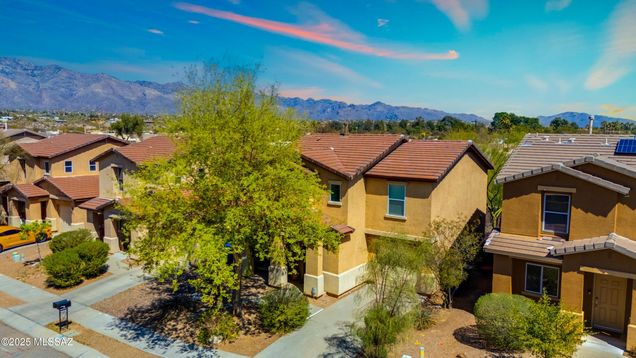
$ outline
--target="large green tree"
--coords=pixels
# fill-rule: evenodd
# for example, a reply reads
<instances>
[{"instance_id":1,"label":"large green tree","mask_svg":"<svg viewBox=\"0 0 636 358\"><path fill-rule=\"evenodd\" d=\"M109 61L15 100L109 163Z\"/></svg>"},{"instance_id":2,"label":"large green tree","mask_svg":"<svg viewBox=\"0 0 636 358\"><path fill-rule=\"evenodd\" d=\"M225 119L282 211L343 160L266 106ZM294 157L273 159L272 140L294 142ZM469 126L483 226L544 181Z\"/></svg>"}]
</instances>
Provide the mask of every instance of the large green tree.
<instances>
[{"instance_id":1,"label":"large green tree","mask_svg":"<svg viewBox=\"0 0 636 358\"><path fill-rule=\"evenodd\" d=\"M129 114L122 114L117 122L116 122L111 125L111 129L115 131L116 135L125 140L130 140L134 136L141 138L143 133L144 127L144 119L142 116Z\"/></svg>"},{"instance_id":2,"label":"large green tree","mask_svg":"<svg viewBox=\"0 0 636 358\"><path fill-rule=\"evenodd\" d=\"M191 85L181 96L181 114L166 121L164 131L177 143L177 152L168 160L160 160L145 166L134 175L134 184L128 188L131 199L127 207L130 228L142 232L141 239L133 245L133 250L146 269L153 271L162 279L170 279L175 286L180 284L179 277L189 273L188 282L200 293L203 302L218 310L225 302L231 302L235 314L240 315L242 279L250 258L269 259L275 265L287 266L291 271L304 260L306 249L322 245L331 251L337 248L339 236L321 223L321 215L317 204L325 192L317 176L302 166L298 143L303 131L303 123L293 118L292 112L283 112L278 108L275 90L257 91L255 84L255 71L247 69L223 69L214 66L191 74Z\"/></svg>"}]
</instances>

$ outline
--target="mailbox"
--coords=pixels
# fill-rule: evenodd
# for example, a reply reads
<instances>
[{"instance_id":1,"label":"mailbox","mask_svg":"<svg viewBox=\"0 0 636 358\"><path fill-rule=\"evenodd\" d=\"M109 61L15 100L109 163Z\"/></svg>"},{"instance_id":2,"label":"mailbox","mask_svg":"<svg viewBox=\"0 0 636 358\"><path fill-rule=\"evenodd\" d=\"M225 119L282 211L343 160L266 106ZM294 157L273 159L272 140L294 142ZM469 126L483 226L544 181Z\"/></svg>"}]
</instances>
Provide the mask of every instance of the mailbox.
<instances>
[{"instance_id":1,"label":"mailbox","mask_svg":"<svg viewBox=\"0 0 636 358\"><path fill-rule=\"evenodd\" d=\"M71 305L71 301L67 299L66 299L54 302L53 303L53 308L58 309L62 308L63 307L70 307Z\"/></svg>"},{"instance_id":2,"label":"mailbox","mask_svg":"<svg viewBox=\"0 0 636 358\"><path fill-rule=\"evenodd\" d=\"M69 325L68 314L68 309L71 305L71 301L67 299L62 300L58 301L52 303L53 308L58 309L59 320L58 324L60 331L61 332L63 328L68 326Z\"/></svg>"}]
</instances>

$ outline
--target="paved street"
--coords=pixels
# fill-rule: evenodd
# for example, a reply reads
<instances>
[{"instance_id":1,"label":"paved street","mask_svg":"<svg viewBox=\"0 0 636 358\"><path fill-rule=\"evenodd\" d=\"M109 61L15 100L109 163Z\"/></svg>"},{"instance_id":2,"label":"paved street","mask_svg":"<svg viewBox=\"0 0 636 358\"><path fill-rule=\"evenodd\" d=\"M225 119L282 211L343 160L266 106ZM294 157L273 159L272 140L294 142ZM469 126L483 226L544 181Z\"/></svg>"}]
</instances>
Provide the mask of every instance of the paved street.
<instances>
[{"instance_id":1,"label":"paved street","mask_svg":"<svg viewBox=\"0 0 636 358\"><path fill-rule=\"evenodd\" d=\"M0 357L4 358L7 357L36 357L59 358L68 357L67 355L48 347L38 347L32 346L24 347L10 346L0 343ZM0 338L27 338L28 336L0 322Z\"/></svg>"}]
</instances>

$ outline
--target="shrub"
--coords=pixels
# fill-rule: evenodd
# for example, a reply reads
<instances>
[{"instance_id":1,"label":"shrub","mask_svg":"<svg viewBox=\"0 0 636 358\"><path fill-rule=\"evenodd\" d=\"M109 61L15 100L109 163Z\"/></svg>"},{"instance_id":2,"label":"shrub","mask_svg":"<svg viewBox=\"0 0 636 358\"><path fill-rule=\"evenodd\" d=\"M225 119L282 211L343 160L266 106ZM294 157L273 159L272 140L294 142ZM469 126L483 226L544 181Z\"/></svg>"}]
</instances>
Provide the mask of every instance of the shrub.
<instances>
[{"instance_id":1,"label":"shrub","mask_svg":"<svg viewBox=\"0 0 636 358\"><path fill-rule=\"evenodd\" d=\"M530 307L534 304L531 300L523 296L497 293L487 294L479 298L475 305L474 311L478 330L480 334L489 344L495 348L505 350L519 350L524 348L524 343L526 339L527 322L530 312Z\"/></svg>"},{"instance_id":2,"label":"shrub","mask_svg":"<svg viewBox=\"0 0 636 358\"><path fill-rule=\"evenodd\" d=\"M93 235L89 230L85 229L76 230L65 232L53 238L49 246L52 252L55 253L60 252L67 249L73 248L84 242L93 241Z\"/></svg>"},{"instance_id":3,"label":"shrub","mask_svg":"<svg viewBox=\"0 0 636 358\"><path fill-rule=\"evenodd\" d=\"M82 280L82 272L83 264L78 254L75 250L66 250L47 256L42 262L48 276L48 281L52 286L63 288L73 286L79 284Z\"/></svg>"},{"instance_id":4,"label":"shrub","mask_svg":"<svg viewBox=\"0 0 636 358\"><path fill-rule=\"evenodd\" d=\"M100 241L88 241L80 244L74 248L70 249L71 250L76 251L83 264L82 269L82 275L87 278L98 276L104 271L104 267L106 263L109 249L108 245Z\"/></svg>"},{"instance_id":5,"label":"shrub","mask_svg":"<svg viewBox=\"0 0 636 358\"><path fill-rule=\"evenodd\" d=\"M411 323L406 315L392 315L388 309L382 306L376 306L367 310L364 316L364 325L354 327L353 332L359 339L361 344L364 356L368 358L383 358L388 356L389 349L398 341L399 335L409 327Z\"/></svg>"},{"instance_id":6,"label":"shrub","mask_svg":"<svg viewBox=\"0 0 636 358\"><path fill-rule=\"evenodd\" d=\"M429 328L433 326L435 322L433 318L433 312L430 306L424 305L419 305L414 309L412 313L414 326L417 330L424 330Z\"/></svg>"},{"instance_id":7,"label":"shrub","mask_svg":"<svg viewBox=\"0 0 636 358\"><path fill-rule=\"evenodd\" d=\"M263 325L269 332L284 333L289 332L303 326L307 319L309 314L309 306L307 300L301 291L294 287L287 286L280 289L269 292L263 296L259 309L260 314Z\"/></svg>"},{"instance_id":8,"label":"shrub","mask_svg":"<svg viewBox=\"0 0 636 358\"><path fill-rule=\"evenodd\" d=\"M198 342L204 345L212 345L220 343L222 341L227 341L232 342L239 336L239 328L233 316L227 313L218 313L211 310L202 315L199 320L199 325Z\"/></svg>"},{"instance_id":9,"label":"shrub","mask_svg":"<svg viewBox=\"0 0 636 358\"><path fill-rule=\"evenodd\" d=\"M538 302L530 306L529 313L530 313L527 331L527 342L526 346L535 356L543 358L571 357L582 342L585 334L584 324L582 318L570 312L563 311L559 304L553 304L546 294Z\"/></svg>"}]
</instances>

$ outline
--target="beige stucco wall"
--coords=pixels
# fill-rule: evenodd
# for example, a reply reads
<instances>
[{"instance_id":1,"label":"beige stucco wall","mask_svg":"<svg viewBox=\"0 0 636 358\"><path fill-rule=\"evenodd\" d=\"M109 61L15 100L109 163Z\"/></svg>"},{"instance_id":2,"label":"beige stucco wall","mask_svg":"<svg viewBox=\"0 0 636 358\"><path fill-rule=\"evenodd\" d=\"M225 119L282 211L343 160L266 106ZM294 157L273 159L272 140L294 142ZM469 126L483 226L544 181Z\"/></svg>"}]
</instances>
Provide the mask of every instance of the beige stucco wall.
<instances>
[{"instance_id":1,"label":"beige stucco wall","mask_svg":"<svg viewBox=\"0 0 636 358\"><path fill-rule=\"evenodd\" d=\"M110 142L102 141L79 149L54 158L51 161L51 176L57 177L86 175L97 174L97 171L91 172L89 169L89 161L93 159L100 154L116 146L122 146L122 144L118 142ZM64 173L64 162L70 159L73 163L73 173Z\"/></svg>"},{"instance_id":2,"label":"beige stucco wall","mask_svg":"<svg viewBox=\"0 0 636 358\"><path fill-rule=\"evenodd\" d=\"M98 162L100 180L99 178L99 195L100 197L113 199L122 197L122 193L119 190L115 175L114 166L124 169L124 184L126 185L130 179L130 173L134 171L137 168L135 164L116 153L111 153L100 158Z\"/></svg>"},{"instance_id":3,"label":"beige stucco wall","mask_svg":"<svg viewBox=\"0 0 636 358\"><path fill-rule=\"evenodd\" d=\"M461 217L467 219L471 218L476 211L482 214L486 214L487 196L487 182L488 178L487 173L478 163L472 152L462 158L433 190L431 202L431 216L433 221L437 218L453 219Z\"/></svg>"},{"instance_id":4,"label":"beige stucco wall","mask_svg":"<svg viewBox=\"0 0 636 358\"><path fill-rule=\"evenodd\" d=\"M362 177L357 180L349 183L346 196L347 200L347 225L355 228L355 232L349 235L349 239L342 242L339 248L338 259L338 273L346 271L354 267L367 262L368 253L365 232L365 181Z\"/></svg>"},{"instance_id":5,"label":"beige stucco wall","mask_svg":"<svg viewBox=\"0 0 636 358\"><path fill-rule=\"evenodd\" d=\"M367 177L366 180L366 187L367 191L366 200L366 227L371 230L407 235L412 235L421 236L429 224L431 219L431 194L434 188L434 184L430 182L412 181L408 182L402 181L395 181L382 178ZM399 219L386 216L388 208L388 183L402 183L406 185L405 219Z\"/></svg>"},{"instance_id":6,"label":"beige stucco wall","mask_svg":"<svg viewBox=\"0 0 636 358\"><path fill-rule=\"evenodd\" d=\"M571 196L571 211L569 240L605 235L614 231L615 209L619 194L604 188L559 172L548 173L504 184L504 195L501 232L537 237L542 235L542 193L538 189L538 185L573 188L577 190Z\"/></svg>"}]
</instances>

